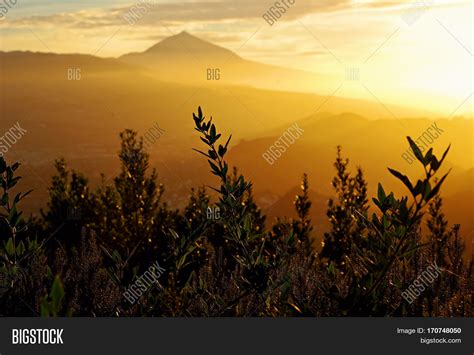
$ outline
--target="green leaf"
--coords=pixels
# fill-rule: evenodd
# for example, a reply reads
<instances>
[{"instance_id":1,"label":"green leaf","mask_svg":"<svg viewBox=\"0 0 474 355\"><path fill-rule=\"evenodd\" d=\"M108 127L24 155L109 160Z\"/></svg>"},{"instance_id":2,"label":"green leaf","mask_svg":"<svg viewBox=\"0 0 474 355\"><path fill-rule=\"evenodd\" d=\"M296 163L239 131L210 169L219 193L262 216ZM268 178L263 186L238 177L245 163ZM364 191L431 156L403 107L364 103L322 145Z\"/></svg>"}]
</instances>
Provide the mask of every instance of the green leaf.
<instances>
[{"instance_id":1,"label":"green leaf","mask_svg":"<svg viewBox=\"0 0 474 355\"><path fill-rule=\"evenodd\" d=\"M62 299L64 298L64 289L62 284L58 275L56 275L53 283L50 296L52 301L52 306L54 310L53 314L54 312L56 315L59 311L61 306Z\"/></svg>"},{"instance_id":2,"label":"green leaf","mask_svg":"<svg viewBox=\"0 0 474 355\"><path fill-rule=\"evenodd\" d=\"M47 301L46 296L45 298L42 302L40 307L40 311L41 317L49 317L51 314L52 313L51 306Z\"/></svg>"},{"instance_id":3,"label":"green leaf","mask_svg":"<svg viewBox=\"0 0 474 355\"><path fill-rule=\"evenodd\" d=\"M120 253L116 250L114 250L112 254L112 258L116 264L121 264L122 260Z\"/></svg>"},{"instance_id":4,"label":"green leaf","mask_svg":"<svg viewBox=\"0 0 474 355\"><path fill-rule=\"evenodd\" d=\"M17 248L16 252L18 256L19 256L23 255L26 249L24 244L22 240L18 245Z\"/></svg>"},{"instance_id":5,"label":"green leaf","mask_svg":"<svg viewBox=\"0 0 474 355\"><path fill-rule=\"evenodd\" d=\"M429 181L426 181L425 189L423 193L423 198L426 199L429 195L431 191L431 186Z\"/></svg>"},{"instance_id":6,"label":"green leaf","mask_svg":"<svg viewBox=\"0 0 474 355\"><path fill-rule=\"evenodd\" d=\"M252 222L251 218L249 214L246 214L244 218L244 230L247 231L251 231Z\"/></svg>"},{"instance_id":7,"label":"green leaf","mask_svg":"<svg viewBox=\"0 0 474 355\"><path fill-rule=\"evenodd\" d=\"M380 182L378 185L378 200L383 204L386 198L386 195L382 186Z\"/></svg>"},{"instance_id":8,"label":"green leaf","mask_svg":"<svg viewBox=\"0 0 474 355\"><path fill-rule=\"evenodd\" d=\"M5 249L8 255L9 256L13 257L15 252L15 250L13 242L13 238L9 238L5 246Z\"/></svg>"}]
</instances>

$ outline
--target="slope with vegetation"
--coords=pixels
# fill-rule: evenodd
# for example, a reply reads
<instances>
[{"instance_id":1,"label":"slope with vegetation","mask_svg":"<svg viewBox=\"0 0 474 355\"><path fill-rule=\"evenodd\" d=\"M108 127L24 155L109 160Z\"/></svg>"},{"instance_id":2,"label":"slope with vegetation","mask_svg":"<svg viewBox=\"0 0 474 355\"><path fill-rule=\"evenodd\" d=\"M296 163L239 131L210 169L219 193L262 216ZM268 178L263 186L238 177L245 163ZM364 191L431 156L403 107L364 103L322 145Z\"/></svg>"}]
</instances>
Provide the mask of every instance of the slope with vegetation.
<instances>
[{"instance_id":1,"label":"slope with vegetation","mask_svg":"<svg viewBox=\"0 0 474 355\"><path fill-rule=\"evenodd\" d=\"M424 156L409 137L409 143L415 153L424 176L415 182L396 170L388 169L407 189L408 196L397 197L379 185L377 197L372 200L377 212L369 215L366 182L361 168L354 177L347 170L347 162L339 149L335 165L337 173L332 182L336 197L329 202L327 214L332 227L324 236L324 246L321 252L316 251L312 242L318 227L311 222L308 175L304 174L301 189L295 200L296 218L281 218L270 226L254 201L251 183L235 169L230 169L227 156L230 137L224 139L211 119L206 119L200 108L192 119L205 149L196 149L199 154L204 155L217 182L208 187L217 193L218 201L211 201L204 187L192 191L187 207L181 211L171 209L163 199L164 186L159 183L156 171L150 171L148 155L135 131L127 130L121 133L120 173L111 183L104 180L98 188L91 188L86 177L68 168L64 160L58 160L50 188L48 208L36 219L24 220L18 206L28 193L12 195L12 190L20 180L16 175L20 164L9 165L0 157L0 181L2 189L0 220L0 315L5 316L360 316L473 316L473 262L464 261L458 227L450 228L442 212L440 189L448 174L437 177L449 149L439 158L430 149ZM156 261L165 269L159 280L132 306L121 294ZM444 271L432 286L409 305L400 295L433 262ZM426 223L430 232L421 236L420 226ZM209 218L209 209L218 213Z\"/></svg>"}]
</instances>

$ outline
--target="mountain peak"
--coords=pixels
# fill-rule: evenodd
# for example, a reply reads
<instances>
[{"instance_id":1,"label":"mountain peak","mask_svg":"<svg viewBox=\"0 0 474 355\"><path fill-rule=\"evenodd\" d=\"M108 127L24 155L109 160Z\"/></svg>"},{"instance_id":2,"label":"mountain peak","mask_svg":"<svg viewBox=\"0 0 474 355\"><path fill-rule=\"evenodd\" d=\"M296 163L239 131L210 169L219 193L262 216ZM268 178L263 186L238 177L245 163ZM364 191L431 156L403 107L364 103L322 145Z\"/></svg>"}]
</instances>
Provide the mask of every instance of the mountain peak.
<instances>
[{"instance_id":1,"label":"mountain peak","mask_svg":"<svg viewBox=\"0 0 474 355\"><path fill-rule=\"evenodd\" d=\"M240 57L231 51L219 46L215 45L210 42L206 41L195 36L186 31L184 31L166 38L154 45L144 52L144 54L155 55L187 55L185 56L193 55L219 57L231 59L238 59Z\"/></svg>"},{"instance_id":2,"label":"mountain peak","mask_svg":"<svg viewBox=\"0 0 474 355\"><path fill-rule=\"evenodd\" d=\"M184 30L182 31L178 34L174 36L178 36L185 37L190 37L197 38L197 37L192 35L188 32Z\"/></svg>"},{"instance_id":3,"label":"mountain peak","mask_svg":"<svg viewBox=\"0 0 474 355\"><path fill-rule=\"evenodd\" d=\"M165 38L161 41L156 44L155 46L162 42L170 40L178 40L197 41L202 41L201 39L196 36L193 35L186 31L182 31L177 34L174 34L170 36Z\"/></svg>"}]
</instances>

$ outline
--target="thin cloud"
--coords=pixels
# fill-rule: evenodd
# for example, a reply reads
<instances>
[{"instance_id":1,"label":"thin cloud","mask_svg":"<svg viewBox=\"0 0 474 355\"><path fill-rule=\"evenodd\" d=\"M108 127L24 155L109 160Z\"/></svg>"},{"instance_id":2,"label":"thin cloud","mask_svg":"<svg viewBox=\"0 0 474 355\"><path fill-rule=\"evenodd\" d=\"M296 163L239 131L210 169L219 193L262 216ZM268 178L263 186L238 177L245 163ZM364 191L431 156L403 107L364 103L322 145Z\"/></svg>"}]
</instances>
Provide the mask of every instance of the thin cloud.
<instances>
[{"instance_id":1,"label":"thin cloud","mask_svg":"<svg viewBox=\"0 0 474 355\"><path fill-rule=\"evenodd\" d=\"M154 0L138 0L127 6L56 13L45 15L38 15L15 17L0 22L0 27L51 27L62 26L70 28L89 29L109 26L126 25L124 17L134 5L140 4L146 9L135 26L155 26L164 21L175 24L195 22L199 23L208 22L222 22L232 20L249 20L260 19L275 4L275 0L255 1L245 1L225 0L217 2L209 2L193 1L174 3L159 3ZM414 1L366 1L342 0L315 0L302 2L296 1L294 5L290 5L279 21L294 21L310 14L321 14L354 9L363 10L397 10L411 6ZM453 3L464 3L464 1L451 1L449 2L439 2L432 6L453 6Z\"/></svg>"},{"instance_id":2,"label":"thin cloud","mask_svg":"<svg viewBox=\"0 0 474 355\"><path fill-rule=\"evenodd\" d=\"M242 20L259 19L274 5L275 1L249 1L244 4L229 0L218 2L191 2L169 3L155 3L149 0L149 5L136 25L141 26L158 25L160 21L179 23L200 22L219 22L231 20ZM105 9L95 9L38 16L26 16L9 19L8 21L3 21L2 26L9 27L50 27L60 25L72 28L90 29L95 27L114 26L126 24L124 17L134 5L134 2L129 6L124 6ZM308 2L297 2L287 10L280 20L285 21L292 21L310 14L332 12L347 9L353 6L352 0L319 0ZM386 6L393 6L393 3L386 3ZM366 4L370 7L374 4Z\"/></svg>"}]
</instances>

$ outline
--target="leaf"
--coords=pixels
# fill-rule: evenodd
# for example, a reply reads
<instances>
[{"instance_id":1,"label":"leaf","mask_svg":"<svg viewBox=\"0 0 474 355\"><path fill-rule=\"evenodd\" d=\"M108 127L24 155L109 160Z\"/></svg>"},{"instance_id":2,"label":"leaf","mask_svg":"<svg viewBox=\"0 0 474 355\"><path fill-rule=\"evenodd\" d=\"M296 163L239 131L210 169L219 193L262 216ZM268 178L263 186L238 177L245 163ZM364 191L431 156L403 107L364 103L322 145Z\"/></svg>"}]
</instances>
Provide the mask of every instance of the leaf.
<instances>
[{"instance_id":1,"label":"leaf","mask_svg":"<svg viewBox=\"0 0 474 355\"><path fill-rule=\"evenodd\" d=\"M177 265L178 270L179 269L181 269L188 264L186 261L187 257L196 249L196 246L193 246L188 249L188 250L180 259Z\"/></svg>"},{"instance_id":2,"label":"leaf","mask_svg":"<svg viewBox=\"0 0 474 355\"><path fill-rule=\"evenodd\" d=\"M425 200L430 193L431 191L431 186L429 181L426 181L425 189L423 193L423 197Z\"/></svg>"},{"instance_id":3,"label":"leaf","mask_svg":"<svg viewBox=\"0 0 474 355\"><path fill-rule=\"evenodd\" d=\"M32 192L34 191L32 189L28 191L21 196L20 199L21 200L25 198L27 196Z\"/></svg>"},{"instance_id":4,"label":"leaf","mask_svg":"<svg viewBox=\"0 0 474 355\"><path fill-rule=\"evenodd\" d=\"M13 164L12 167L11 167L13 171L16 171L20 165L21 164L17 162Z\"/></svg>"},{"instance_id":5,"label":"leaf","mask_svg":"<svg viewBox=\"0 0 474 355\"><path fill-rule=\"evenodd\" d=\"M423 193L423 190L424 186L422 181L420 180L418 180L413 191L415 196L416 196Z\"/></svg>"},{"instance_id":6,"label":"leaf","mask_svg":"<svg viewBox=\"0 0 474 355\"><path fill-rule=\"evenodd\" d=\"M433 155L431 159L431 167L435 172L439 169L440 165L440 164L437 159L436 156Z\"/></svg>"},{"instance_id":7,"label":"leaf","mask_svg":"<svg viewBox=\"0 0 474 355\"><path fill-rule=\"evenodd\" d=\"M58 275L56 275L53 283L50 296L52 301L52 306L54 310L54 314L56 314L59 312L62 300L64 296L64 289L62 284Z\"/></svg>"},{"instance_id":8,"label":"leaf","mask_svg":"<svg viewBox=\"0 0 474 355\"><path fill-rule=\"evenodd\" d=\"M212 150L210 150L208 151L209 155L209 158L215 160L219 157L218 156L216 152Z\"/></svg>"},{"instance_id":9,"label":"leaf","mask_svg":"<svg viewBox=\"0 0 474 355\"><path fill-rule=\"evenodd\" d=\"M7 205L9 201L9 197L8 193L4 193L1 200L1 205L3 206Z\"/></svg>"},{"instance_id":10,"label":"leaf","mask_svg":"<svg viewBox=\"0 0 474 355\"><path fill-rule=\"evenodd\" d=\"M13 238L9 238L5 246L5 249L7 253L9 256L13 256L15 252L15 249L13 243Z\"/></svg>"},{"instance_id":11,"label":"leaf","mask_svg":"<svg viewBox=\"0 0 474 355\"><path fill-rule=\"evenodd\" d=\"M40 311L41 317L49 317L51 314L51 307L49 303L47 301L46 297L45 297L42 302L40 307Z\"/></svg>"},{"instance_id":12,"label":"leaf","mask_svg":"<svg viewBox=\"0 0 474 355\"><path fill-rule=\"evenodd\" d=\"M19 202L21 198L21 193L18 193L15 197L13 203L15 204Z\"/></svg>"},{"instance_id":13,"label":"leaf","mask_svg":"<svg viewBox=\"0 0 474 355\"><path fill-rule=\"evenodd\" d=\"M388 167L389 172L396 177L401 180L410 191L411 192L413 193L414 191L413 187L408 177L393 169L389 168Z\"/></svg>"},{"instance_id":14,"label":"leaf","mask_svg":"<svg viewBox=\"0 0 474 355\"><path fill-rule=\"evenodd\" d=\"M427 196L425 199L427 202L432 198L437 195L440 189L442 184L448 175L451 171L451 168L439 181L436 185Z\"/></svg>"},{"instance_id":15,"label":"leaf","mask_svg":"<svg viewBox=\"0 0 474 355\"><path fill-rule=\"evenodd\" d=\"M13 207L10 212L9 217L10 225L16 227L21 220L21 214L22 216L23 212L18 213L17 210L16 206L14 203Z\"/></svg>"},{"instance_id":16,"label":"leaf","mask_svg":"<svg viewBox=\"0 0 474 355\"><path fill-rule=\"evenodd\" d=\"M178 240L181 238L179 236L174 230L170 229L169 229L170 232L175 239Z\"/></svg>"},{"instance_id":17,"label":"leaf","mask_svg":"<svg viewBox=\"0 0 474 355\"><path fill-rule=\"evenodd\" d=\"M201 127L199 118L193 113L193 117L195 124L197 128L194 128L199 131L200 126Z\"/></svg>"},{"instance_id":18,"label":"leaf","mask_svg":"<svg viewBox=\"0 0 474 355\"><path fill-rule=\"evenodd\" d=\"M439 165L440 167L446 157L449 151L450 151L451 145L449 145L445 152L444 152L442 157L438 164L438 169L439 167Z\"/></svg>"},{"instance_id":19,"label":"leaf","mask_svg":"<svg viewBox=\"0 0 474 355\"><path fill-rule=\"evenodd\" d=\"M381 210L383 210L381 203L375 198L372 198L372 200L377 207Z\"/></svg>"},{"instance_id":20,"label":"leaf","mask_svg":"<svg viewBox=\"0 0 474 355\"><path fill-rule=\"evenodd\" d=\"M380 182L378 185L378 200L383 204L386 198L386 195L382 186Z\"/></svg>"},{"instance_id":21,"label":"leaf","mask_svg":"<svg viewBox=\"0 0 474 355\"><path fill-rule=\"evenodd\" d=\"M17 247L17 251L16 251L18 256L19 256L23 255L26 249L24 244L22 240L18 245Z\"/></svg>"},{"instance_id":22,"label":"leaf","mask_svg":"<svg viewBox=\"0 0 474 355\"><path fill-rule=\"evenodd\" d=\"M220 176L220 171L219 167L215 165L212 161L208 160L208 162L211 167L211 168L216 175Z\"/></svg>"},{"instance_id":23,"label":"leaf","mask_svg":"<svg viewBox=\"0 0 474 355\"><path fill-rule=\"evenodd\" d=\"M117 250L114 250L112 254L112 258L116 264L121 264L122 260L122 258L120 254Z\"/></svg>"},{"instance_id":24,"label":"leaf","mask_svg":"<svg viewBox=\"0 0 474 355\"><path fill-rule=\"evenodd\" d=\"M7 181L9 181L13 179L14 173L12 169L10 168L12 167L7 166L6 170L7 174Z\"/></svg>"},{"instance_id":25,"label":"leaf","mask_svg":"<svg viewBox=\"0 0 474 355\"><path fill-rule=\"evenodd\" d=\"M16 205L13 205L13 207L10 211L8 218L8 221L9 219L11 225L13 225L15 224L11 222L16 218L17 213L16 209Z\"/></svg>"},{"instance_id":26,"label":"leaf","mask_svg":"<svg viewBox=\"0 0 474 355\"><path fill-rule=\"evenodd\" d=\"M228 175L227 174L228 169L228 165L225 161L224 163L224 166L222 170L223 177L224 176Z\"/></svg>"},{"instance_id":27,"label":"leaf","mask_svg":"<svg viewBox=\"0 0 474 355\"><path fill-rule=\"evenodd\" d=\"M417 159L424 164L424 159L420 149L414 141L408 135L407 139Z\"/></svg>"},{"instance_id":28,"label":"leaf","mask_svg":"<svg viewBox=\"0 0 474 355\"><path fill-rule=\"evenodd\" d=\"M8 187L9 189L15 186L17 183L21 178L22 177L17 177L13 178L13 175L12 177L8 183Z\"/></svg>"},{"instance_id":29,"label":"leaf","mask_svg":"<svg viewBox=\"0 0 474 355\"><path fill-rule=\"evenodd\" d=\"M230 135L224 147L226 150L228 147L228 145L231 140L232 136L233 135Z\"/></svg>"},{"instance_id":30,"label":"leaf","mask_svg":"<svg viewBox=\"0 0 474 355\"><path fill-rule=\"evenodd\" d=\"M3 156L0 156L0 174L2 174L6 171L7 165L5 161Z\"/></svg>"},{"instance_id":31,"label":"leaf","mask_svg":"<svg viewBox=\"0 0 474 355\"><path fill-rule=\"evenodd\" d=\"M203 155L208 158L212 158L210 156L203 152L197 149L193 148L192 148L193 150Z\"/></svg>"},{"instance_id":32,"label":"leaf","mask_svg":"<svg viewBox=\"0 0 474 355\"><path fill-rule=\"evenodd\" d=\"M432 158L433 156L432 151L433 153L433 148L430 148L426 154L424 158L425 163L424 165L426 166L431 163Z\"/></svg>"},{"instance_id":33,"label":"leaf","mask_svg":"<svg viewBox=\"0 0 474 355\"><path fill-rule=\"evenodd\" d=\"M212 124L211 127L209 136L209 140L210 144L214 144L216 140L216 128L214 124Z\"/></svg>"},{"instance_id":34,"label":"leaf","mask_svg":"<svg viewBox=\"0 0 474 355\"><path fill-rule=\"evenodd\" d=\"M208 188L213 189L211 190L218 192L216 193L221 193L223 192L211 186L207 185Z\"/></svg>"},{"instance_id":35,"label":"leaf","mask_svg":"<svg viewBox=\"0 0 474 355\"><path fill-rule=\"evenodd\" d=\"M218 149L218 153L221 158L223 158L227 150L226 148L225 148L221 145L219 145Z\"/></svg>"},{"instance_id":36,"label":"leaf","mask_svg":"<svg viewBox=\"0 0 474 355\"><path fill-rule=\"evenodd\" d=\"M252 223L252 222L251 218L249 214L246 214L244 218L244 226L243 226L245 231L251 231Z\"/></svg>"}]
</instances>

